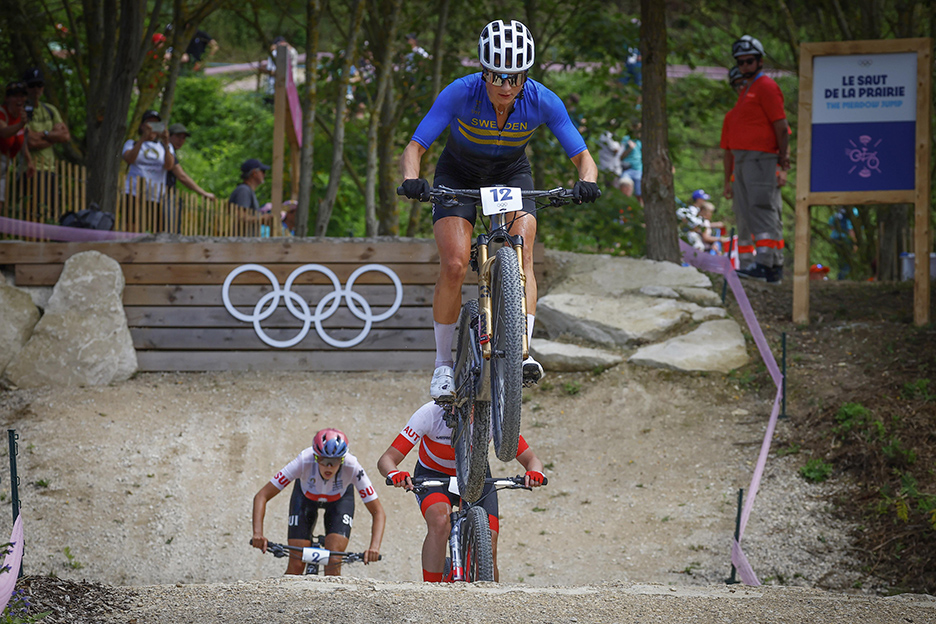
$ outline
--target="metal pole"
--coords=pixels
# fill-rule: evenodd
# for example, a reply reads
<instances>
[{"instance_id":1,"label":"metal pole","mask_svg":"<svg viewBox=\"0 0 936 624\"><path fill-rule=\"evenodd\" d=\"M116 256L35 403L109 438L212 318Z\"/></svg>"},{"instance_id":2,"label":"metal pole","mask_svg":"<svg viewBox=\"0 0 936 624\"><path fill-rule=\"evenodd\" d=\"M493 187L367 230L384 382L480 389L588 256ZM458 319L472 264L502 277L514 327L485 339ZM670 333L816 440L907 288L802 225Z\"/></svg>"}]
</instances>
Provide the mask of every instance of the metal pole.
<instances>
[{"instance_id":1,"label":"metal pole","mask_svg":"<svg viewBox=\"0 0 936 624\"><path fill-rule=\"evenodd\" d=\"M741 517L742 513L743 493L743 488L739 488L736 521L736 525L734 534L734 538L736 542L739 540ZM726 584L736 584L739 582L736 578L736 568L732 562L730 576L726 581Z\"/></svg>"},{"instance_id":2,"label":"metal pole","mask_svg":"<svg viewBox=\"0 0 936 624\"><path fill-rule=\"evenodd\" d=\"M14 429L8 429L8 437L11 475L11 497L13 521L15 523L20 513L20 502L18 492L19 478L17 472L16 458L18 451L18 445L16 441L18 436ZM22 560L18 572L18 578L23 577Z\"/></svg>"},{"instance_id":3,"label":"metal pole","mask_svg":"<svg viewBox=\"0 0 936 624\"><path fill-rule=\"evenodd\" d=\"M727 255L730 261L732 249L735 229L731 227L728 246L728 251ZM727 275L725 275L721 294L721 300L723 305L725 304L727 289Z\"/></svg>"},{"instance_id":4,"label":"metal pole","mask_svg":"<svg viewBox=\"0 0 936 624\"><path fill-rule=\"evenodd\" d=\"M782 376L781 383L782 384L781 391L782 400L781 405L781 412L779 418L787 418L786 409L786 396L787 392L786 377L787 344L786 339L786 332L782 332L782 346L781 369Z\"/></svg>"}]
</instances>

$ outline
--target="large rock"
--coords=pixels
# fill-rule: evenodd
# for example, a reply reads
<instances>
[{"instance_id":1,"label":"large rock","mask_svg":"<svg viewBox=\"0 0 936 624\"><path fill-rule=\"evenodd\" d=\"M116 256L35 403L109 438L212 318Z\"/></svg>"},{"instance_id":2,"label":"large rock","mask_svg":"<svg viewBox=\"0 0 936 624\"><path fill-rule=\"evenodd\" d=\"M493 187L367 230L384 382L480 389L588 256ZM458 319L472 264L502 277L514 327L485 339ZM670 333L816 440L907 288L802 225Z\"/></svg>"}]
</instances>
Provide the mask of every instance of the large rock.
<instances>
[{"instance_id":1,"label":"large rock","mask_svg":"<svg viewBox=\"0 0 936 624\"><path fill-rule=\"evenodd\" d=\"M683 267L674 263L605 255L590 255L548 251L547 266L549 273L546 282L549 294L565 293L617 297L630 292L639 292L644 286L668 287L678 292L682 288L708 289L712 287L711 280L704 274L692 267Z\"/></svg>"},{"instance_id":2,"label":"large rock","mask_svg":"<svg viewBox=\"0 0 936 624\"><path fill-rule=\"evenodd\" d=\"M137 370L137 360L122 303L122 294L125 283L120 264L95 250L77 254L68 259L50 298L43 317L36 325L29 341L8 366L5 375L13 383L21 387L35 387L45 385L101 385L129 378Z\"/></svg>"},{"instance_id":3,"label":"large rock","mask_svg":"<svg viewBox=\"0 0 936 624\"><path fill-rule=\"evenodd\" d=\"M630 346L660 340L679 326L690 321L692 314L700 309L696 304L672 299L651 297L642 295L625 295L616 298L559 293L546 295L537 302L536 324L554 339L564 335L611 347Z\"/></svg>"},{"instance_id":4,"label":"large rock","mask_svg":"<svg viewBox=\"0 0 936 624\"><path fill-rule=\"evenodd\" d=\"M541 339L531 341L530 354L548 371L566 372L587 371L592 371L598 368L605 368L613 366L623 361L622 356L607 351Z\"/></svg>"},{"instance_id":5,"label":"large rock","mask_svg":"<svg viewBox=\"0 0 936 624\"><path fill-rule=\"evenodd\" d=\"M6 285L4 280L0 285L0 374L4 370L13 358L18 354L29 339L37 322L41 319L39 311L29 295L11 286Z\"/></svg>"},{"instance_id":6,"label":"large rock","mask_svg":"<svg viewBox=\"0 0 936 624\"><path fill-rule=\"evenodd\" d=\"M660 343L646 346L641 348L628 359L630 363L656 367L687 371L713 371L725 373L746 364L749 360L743 335L737 323L731 319L705 322L688 334L676 337Z\"/></svg>"}]
</instances>

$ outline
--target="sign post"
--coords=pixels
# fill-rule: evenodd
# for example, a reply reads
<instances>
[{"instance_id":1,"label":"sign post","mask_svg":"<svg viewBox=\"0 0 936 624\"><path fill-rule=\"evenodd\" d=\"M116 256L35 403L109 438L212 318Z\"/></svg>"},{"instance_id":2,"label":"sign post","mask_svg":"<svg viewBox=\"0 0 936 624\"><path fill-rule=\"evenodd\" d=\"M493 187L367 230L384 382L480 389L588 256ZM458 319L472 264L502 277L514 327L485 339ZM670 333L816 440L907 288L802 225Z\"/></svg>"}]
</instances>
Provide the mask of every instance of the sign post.
<instances>
[{"instance_id":1,"label":"sign post","mask_svg":"<svg viewBox=\"0 0 936 624\"><path fill-rule=\"evenodd\" d=\"M918 325L928 324L930 295L929 255L932 244L929 222L930 123L932 39L928 38L810 43L801 45L798 156L794 266L793 320L798 323L809 323L809 272L810 206L819 205L890 203L913 203L915 207L915 265L914 322Z\"/></svg>"}]
</instances>

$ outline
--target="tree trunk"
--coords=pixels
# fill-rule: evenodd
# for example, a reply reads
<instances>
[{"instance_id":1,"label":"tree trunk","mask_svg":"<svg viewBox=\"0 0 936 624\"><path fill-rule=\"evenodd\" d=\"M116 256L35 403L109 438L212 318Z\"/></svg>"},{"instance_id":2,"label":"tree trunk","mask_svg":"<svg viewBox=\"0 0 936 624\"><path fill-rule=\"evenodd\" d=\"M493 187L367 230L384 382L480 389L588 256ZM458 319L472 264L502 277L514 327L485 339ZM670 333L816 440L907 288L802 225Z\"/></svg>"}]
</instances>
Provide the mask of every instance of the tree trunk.
<instances>
[{"instance_id":1,"label":"tree trunk","mask_svg":"<svg viewBox=\"0 0 936 624\"><path fill-rule=\"evenodd\" d=\"M666 83L667 35L664 4L653 0L641 0L641 12L640 43L643 60L642 71L643 99L642 116L643 160L642 192L646 227L647 257L653 260L679 262L681 255L679 250L672 167L668 152L668 129L666 113Z\"/></svg>"},{"instance_id":2,"label":"tree trunk","mask_svg":"<svg viewBox=\"0 0 936 624\"><path fill-rule=\"evenodd\" d=\"M398 158L394 138L397 121L397 110L399 106L399 97L391 84L381 110L381 122L378 131L378 174L379 178L378 191L379 196L378 217L378 232L382 235L398 235L399 229L398 198L396 190L399 181Z\"/></svg>"},{"instance_id":3,"label":"tree trunk","mask_svg":"<svg viewBox=\"0 0 936 624\"><path fill-rule=\"evenodd\" d=\"M336 97L335 125L332 163L328 185L325 196L319 206L315 230L317 236L325 236L333 209L343 166L343 153L345 129L345 112L347 108L347 102L346 95L350 77L350 72L356 53L356 43L360 31L364 10L365 0L355 0L350 31Z\"/></svg>"},{"instance_id":4,"label":"tree trunk","mask_svg":"<svg viewBox=\"0 0 936 624\"><path fill-rule=\"evenodd\" d=\"M376 211L375 189L378 175L378 132L383 104L390 86L393 69L392 57L396 49L396 34L403 0L391 0L388 12L382 12L382 20L386 34L382 57L377 68L377 94L371 105L367 139L367 152L365 206L366 236L371 237L378 235L379 227Z\"/></svg>"},{"instance_id":5,"label":"tree trunk","mask_svg":"<svg viewBox=\"0 0 936 624\"><path fill-rule=\"evenodd\" d=\"M879 206L877 212L879 221L881 225L879 264L876 278L880 281L896 281L900 279L900 253L907 250L906 240L908 233L908 226L910 210L908 204L896 204L894 205Z\"/></svg>"},{"instance_id":6,"label":"tree trunk","mask_svg":"<svg viewBox=\"0 0 936 624\"><path fill-rule=\"evenodd\" d=\"M439 0L438 15L438 19L432 51L432 84L433 102L441 91L443 51L444 38L446 29L449 10L449 0Z\"/></svg>"},{"instance_id":7,"label":"tree trunk","mask_svg":"<svg viewBox=\"0 0 936 624\"><path fill-rule=\"evenodd\" d=\"M130 104L133 82L140 68L145 48L144 43L153 32L144 33L146 0L119 0L119 12L117 0L83 0L84 17L88 44L89 66L89 87L87 105L87 146L88 178L86 196L88 203L96 202L102 210L111 212L115 210L121 147L126 131L126 119ZM158 16L162 0L156 0L152 14ZM151 20L151 32L155 20Z\"/></svg>"},{"instance_id":8,"label":"tree trunk","mask_svg":"<svg viewBox=\"0 0 936 624\"><path fill-rule=\"evenodd\" d=\"M314 147L314 128L317 103L317 53L319 37L319 19L321 8L320 0L307 0L306 49L306 70L302 106L302 143L300 155L300 169L299 192L295 232L298 237L306 237L308 233L308 225L309 209L312 192L312 183Z\"/></svg>"}]
</instances>

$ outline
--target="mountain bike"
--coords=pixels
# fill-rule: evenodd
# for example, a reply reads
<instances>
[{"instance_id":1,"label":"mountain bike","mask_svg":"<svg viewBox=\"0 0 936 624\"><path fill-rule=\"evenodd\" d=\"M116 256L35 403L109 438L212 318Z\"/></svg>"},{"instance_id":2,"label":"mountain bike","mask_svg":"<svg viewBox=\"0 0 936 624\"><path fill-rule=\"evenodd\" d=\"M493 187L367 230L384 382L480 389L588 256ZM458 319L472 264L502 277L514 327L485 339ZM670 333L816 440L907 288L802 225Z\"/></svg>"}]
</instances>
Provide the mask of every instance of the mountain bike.
<instances>
[{"instance_id":1,"label":"mountain bike","mask_svg":"<svg viewBox=\"0 0 936 624\"><path fill-rule=\"evenodd\" d=\"M452 444L455 449L458 484L463 500L477 502L483 488L487 464L488 445L492 437L497 457L506 462L515 458L519 442L523 378L522 363L528 356L529 349L526 322L525 274L523 268L523 238L509 233L509 228L517 218L523 218L522 199L533 199L538 208L568 204L572 201L572 191L564 188L524 191L518 188L504 187L458 190L442 187L433 187L429 197L444 207L457 205L459 198L473 199L482 206L482 214L489 217L485 233L478 235L471 248L471 267L478 275L478 298L469 301L462 306L457 324L457 342L453 373L455 389L454 400L439 403L445 410L447 424L453 429Z\"/></svg>"},{"instance_id":2,"label":"mountain bike","mask_svg":"<svg viewBox=\"0 0 936 624\"><path fill-rule=\"evenodd\" d=\"M449 554L446 559L444 571L443 582L463 582L494 581L494 563L492 542L488 512L479 504L483 498L474 503L463 500L461 507L450 514L451 527L448 545ZM448 485L451 492L458 494L458 481L455 476L444 479L428 476L410 478L414 485L411 491L418 493L425 492L428 488ZM503 489L532 489L524 486L524 476L519 475L515 477L485 478L481 484L493 484L496 492ZM394 485L389 476L386 480L387 485ZM544 477L542 485L548 484L548 479Z\"/></svg>"},{"instance_id":3,"label":"mountain bike","mask_svg":"<svg viewBox=\"0 0 936 624\"><path fill-rule=\"evenodd\" d=\"M289 557L295 559L300 559L306 564L305 575L318 575L321 567L323 573L331 557L341 557L341 564L348 563L364 562L364 552L357 553L333 551L324 548L325 535L313 536L311 547L300 547L271 542L267 543L267 551L277 558ZM378 559L382 560L383 555L379 555ZM251 538L250 546L253 540Z\"/></svg>"}]
</instances>

